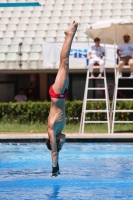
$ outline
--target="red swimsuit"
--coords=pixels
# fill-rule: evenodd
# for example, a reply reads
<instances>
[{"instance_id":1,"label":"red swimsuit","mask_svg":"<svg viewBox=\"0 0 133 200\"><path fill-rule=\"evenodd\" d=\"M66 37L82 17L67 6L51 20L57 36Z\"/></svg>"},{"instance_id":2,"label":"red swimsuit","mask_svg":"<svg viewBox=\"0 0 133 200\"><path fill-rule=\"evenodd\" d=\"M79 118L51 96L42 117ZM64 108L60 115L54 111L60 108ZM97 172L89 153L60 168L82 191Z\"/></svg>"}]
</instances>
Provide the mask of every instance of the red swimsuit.
<instances>
[{"instance_id":1,"label":"red swimsuit","mask_svg":"<svg viewBox=\"0 0 133 200\"><path fill-rule=\"evenodd\" d=\"M60 98L58 99L62 98L66 98L66 97L68 90L66 88L63 94L56 94L53 89L53 85L52 85L49 90L49 94L51 98Z\"/></svg>"}]
</instances>

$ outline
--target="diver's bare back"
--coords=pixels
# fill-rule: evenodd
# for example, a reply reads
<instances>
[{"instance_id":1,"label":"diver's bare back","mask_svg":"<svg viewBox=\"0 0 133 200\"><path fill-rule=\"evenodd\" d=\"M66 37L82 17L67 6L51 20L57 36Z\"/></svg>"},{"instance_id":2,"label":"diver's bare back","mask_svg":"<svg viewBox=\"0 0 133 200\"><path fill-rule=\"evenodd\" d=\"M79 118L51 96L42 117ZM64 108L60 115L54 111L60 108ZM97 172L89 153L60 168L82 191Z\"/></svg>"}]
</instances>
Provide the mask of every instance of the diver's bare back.
<instances>
[{"instance_id":1,"label":"diver's bare back","mask_svg":"<svg viewBox=\"0 0 133 200\"><path fill-rule=\"evenodd\" d=\"M65 99L63 99L51 98L50 112L48 118L48 126L50 126L53 130L54 128L55 133L54 134L56 135L63 130L65 123Z\"/></svg>"}]
</instances>

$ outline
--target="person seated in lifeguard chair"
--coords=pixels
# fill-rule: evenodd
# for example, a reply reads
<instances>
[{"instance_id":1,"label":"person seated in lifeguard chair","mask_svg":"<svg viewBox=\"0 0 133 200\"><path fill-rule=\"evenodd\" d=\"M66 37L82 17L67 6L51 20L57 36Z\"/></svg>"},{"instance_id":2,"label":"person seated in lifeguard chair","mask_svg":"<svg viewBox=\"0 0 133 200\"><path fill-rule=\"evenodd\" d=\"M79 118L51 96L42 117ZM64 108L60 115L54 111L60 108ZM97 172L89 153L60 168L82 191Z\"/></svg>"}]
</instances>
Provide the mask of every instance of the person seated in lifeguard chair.
<instances>
[{"instance_id":1,"label":"person seated in lifeguard chair","mask_svg":"<svg viewBox=\"0 0 133 200\"><path fill-rule=\"evenodd\" d=\"M128 78L133 78L133 45L130 41L130 36L128 33L123 36L124 43L118 45L117 52L117 54L119 58L119 63L118 65L119 73L118 77L121 78L122 76L122 71L123 67L125 64L130 66L130 72L131 70L130 77Z\"/></svg>"},{"instance_id":2,"label":"person seated in lifeguard chair","mask_svg":"<svg viewBox=\"0 0 133 200\"><path fill-rule=\"evenodd\" d=\"M103 58L105 55L105 49L101 46L100 45L100 39L97 37L94 39L95 45L91 46L91 49L90 47L88 55L89 57L89 66L90 74L91 78L95 78L94 74L93 73L93 67L95 63L98 63L100 67L100 71L98 77L99 78L103 77L102 76L103 71L104 67L104 62Z\"/></svg>"}]
</instances>

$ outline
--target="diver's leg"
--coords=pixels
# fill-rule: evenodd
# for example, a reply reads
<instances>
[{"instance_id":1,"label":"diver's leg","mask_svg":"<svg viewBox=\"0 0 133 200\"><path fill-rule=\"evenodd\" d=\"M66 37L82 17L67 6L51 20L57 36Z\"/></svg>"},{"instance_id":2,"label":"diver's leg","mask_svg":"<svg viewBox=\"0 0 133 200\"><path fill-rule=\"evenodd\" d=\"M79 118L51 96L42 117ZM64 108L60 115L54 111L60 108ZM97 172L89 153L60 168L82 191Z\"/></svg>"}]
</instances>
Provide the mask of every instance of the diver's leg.
<instances>
[{"instance_id":1,"label":"diver's leg","mask_svg":"<svg viewBox=\"0 0 133 200\"><path fill-rule=\"evenodd\" d=\"M69 56L72 43L74 36L76 32L78 26L77 22L74 21L71 25L66 31L65 29L65 35L66 35L65 39L60 55L60 64L58 72L56 77L55 82L53 85L53 89L55 92L55 93L59 94L63 93L66 88L65 88L68 75L69 63Z\"/></svg>"}]
</instances>

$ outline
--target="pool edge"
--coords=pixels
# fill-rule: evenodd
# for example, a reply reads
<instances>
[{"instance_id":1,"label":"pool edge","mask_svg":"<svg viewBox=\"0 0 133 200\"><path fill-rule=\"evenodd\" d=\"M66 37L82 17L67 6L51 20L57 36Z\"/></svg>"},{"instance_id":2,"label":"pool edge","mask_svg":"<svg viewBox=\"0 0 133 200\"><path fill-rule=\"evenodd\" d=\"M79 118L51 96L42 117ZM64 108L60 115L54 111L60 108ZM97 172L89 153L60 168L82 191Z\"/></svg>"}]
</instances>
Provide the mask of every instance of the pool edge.
<instances>
[{"instance_id":1,"label":"pool edge","mask_svg":"<svg viewBox=\"0 0 133 200\"><path fill-rule=\"evenodd\" d=\"M133 134L131 133L107 134L104 133L104 134L97 133L93 134L77 134L79 133L71 134L67 134L66 132L66 142L133 142ZM31 133L33 134L17 133L12 134L10 133L1 133L0 136L0 143L44 143L48 137L48 135L43 133Z\"/></svg>"}]
</instances>

